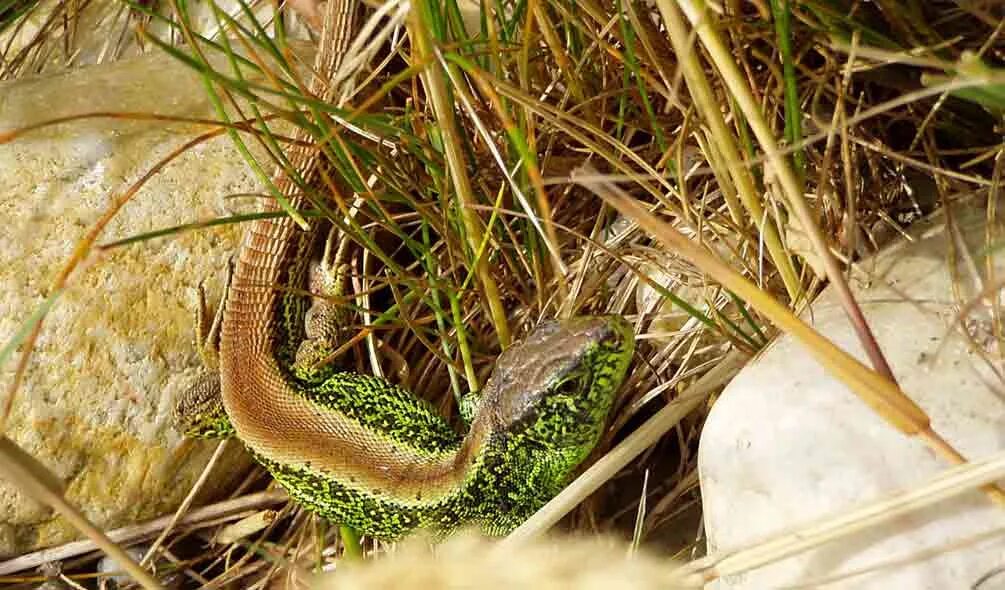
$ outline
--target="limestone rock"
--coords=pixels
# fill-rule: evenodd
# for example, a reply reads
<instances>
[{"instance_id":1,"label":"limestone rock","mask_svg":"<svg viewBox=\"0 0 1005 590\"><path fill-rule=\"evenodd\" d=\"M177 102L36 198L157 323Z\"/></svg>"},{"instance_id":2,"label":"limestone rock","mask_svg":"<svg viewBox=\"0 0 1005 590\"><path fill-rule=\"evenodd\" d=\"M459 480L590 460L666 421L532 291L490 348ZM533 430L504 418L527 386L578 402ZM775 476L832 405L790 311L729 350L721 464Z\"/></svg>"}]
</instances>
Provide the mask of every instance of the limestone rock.
<instances>
[{"instance_id":1,"label":"limestone rock","mask_svg":"<svg viewBox=\"0 0 1005 590\"><path fill-rule=\"evenodd\" d=\"M711 411L700 442L699 468L710 552L743 547L771 533L788 530L892 492L923 484L948 466L920 443L897 432L875 415L844 386L827 374L792 338L782 336L731 383ZM986 211L980 202L953 206L951 218L957 231L947 233L943 216L922 222L913 228L914 242L900 242L858 265L859 278L851 285L904 391L930 414L934 428L968 457L982 458L1005 446L1005 400L999 375L1004 365L989 306L983 300L968 310L965 332L957 327L958 314L986 287L1005 276L1005 255L992 248L996 280L987 277L984 240ZM827 588L896 588L929 589L968 588L1001 565L1005 539L1000 534L966 545L966 541L1005 525L1005 513L976 492L916 513L882 529L873 530L719 583L719 589L761 589L803 584L880 564L902 563L834 583ZM831 289L826 290L803 317L818 331L861 359L866 358ZM1000 244L1003 229L1000 219L991 235Z\"/></svg>"},{"instance_id":2,"label":"limestone rock","mask_svg":"<svg viewBox=\"0 0 1005 590\"><path fill-rule=\"evenodd\" d=\"M186 441L170 427L170 410L176 397L196 379L202 365L193 342L193 287L207 278L211 297L218 297L226 263L238 244L240 227L228 225L153 239L101 252L93 251L49 312L8 422L8 435L66 482L69 497L97 525L108 528L159 515L176 508L202 470L215 444ZM208 128L188 124L118 121L98 117L35 131L0 147L0 215L5 221L4 239L0 240L0 342L7 343L44 300L53 280L83 236L121 193L167 154ZM56 117L96 111L144 112L212 118L212 112L198 78L168 56L154 55L46 78L29 79L0 85L0 133ZM118 213L99 240L99 244L185 223L222 217L234 213L233 194L263 193L225 135L191 149L152 178ZM67 524L5 482L0 482L0 553L9 554L67 541L77 535ZM205 493L216 494L251 463L239 445L232 444ZM18 354L0 366L0 390L6 392L11 383Z\"/></svg>"}]
</instances>

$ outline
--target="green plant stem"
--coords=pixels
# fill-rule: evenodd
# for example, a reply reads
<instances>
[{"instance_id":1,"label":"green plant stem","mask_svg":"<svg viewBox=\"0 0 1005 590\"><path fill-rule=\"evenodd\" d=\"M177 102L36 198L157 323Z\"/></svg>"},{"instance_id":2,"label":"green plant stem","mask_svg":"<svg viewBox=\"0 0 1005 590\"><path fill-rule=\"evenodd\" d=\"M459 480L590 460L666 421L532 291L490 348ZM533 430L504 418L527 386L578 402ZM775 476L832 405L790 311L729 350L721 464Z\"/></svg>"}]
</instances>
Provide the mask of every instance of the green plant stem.
<instances>
[{"instance_id":1,"label":"green plant stem","mask_svg":"<svg viewBox=\"0 0 1005 590\"><path fill-rule=\"evenodd\" d=\"M428 93L442 134L443 145L469 248L474 256L482 239L482 229L474 207L475 199L462 154L459 136L444 74L439 65L432 57L435 51L432 39L420 13L429 11L424 2L417 2L409 17L409 32L419 59L430 63L422 75ZM489 270L486 258L477 258L473 260L487 306L501 347L505 349L510 345L512 338L498 286Z\"/></svg>"}]
</instances>

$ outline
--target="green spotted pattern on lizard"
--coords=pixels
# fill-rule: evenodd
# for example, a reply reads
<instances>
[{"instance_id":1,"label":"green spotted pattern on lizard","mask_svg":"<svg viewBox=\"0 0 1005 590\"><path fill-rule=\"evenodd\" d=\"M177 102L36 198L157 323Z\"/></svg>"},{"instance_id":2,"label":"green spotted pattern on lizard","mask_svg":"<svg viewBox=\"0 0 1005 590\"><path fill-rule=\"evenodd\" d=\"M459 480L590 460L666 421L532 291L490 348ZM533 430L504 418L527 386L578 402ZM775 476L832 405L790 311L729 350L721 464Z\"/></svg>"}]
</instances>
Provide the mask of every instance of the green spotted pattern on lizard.
<instances>
[{"instance_id":1,"label":"green spotted pattern on lizard","mask_svg":"<svg viewBox=\"0 0 1005 590\"><path fill-rule=\"evenodd\" d=\"M446 533L463 524L476 525L491 535L509 532L556 494L568 481L598 441L633 354L634 338L630 324L620 317L583 317L542 324L523 340L503 352L482 392L467 395L461 407L468 423L467 433L460 436L426 403L404 389L381 379L330 368L315 369L298 360L298 353L309 342L308 358L321 358L337 348L338 325L307 334L304 323L313 299L300 295L308 285L322 227L316 220L309 220L306 232L287 216L254 221L246 231L222 310L222 327L219 332L218 377L206 375L176 405L177 428L193 436L237 436L295 500L326 518L376 537L393 539L420 528ZM355 4L347 0L330 0L320 55L315 71L332 72L345 46ZM318 151L294 146L288 159L303 180L317 178ZM295 211L310 205L289 176L280 171L273 180ZM321 99L330 99L331 89L322 82L311 87ZM322 313L320 322L339 322L339 313ZM265 212L279 211L271 198L262 207Z\"/></svg>"}]
</instances>

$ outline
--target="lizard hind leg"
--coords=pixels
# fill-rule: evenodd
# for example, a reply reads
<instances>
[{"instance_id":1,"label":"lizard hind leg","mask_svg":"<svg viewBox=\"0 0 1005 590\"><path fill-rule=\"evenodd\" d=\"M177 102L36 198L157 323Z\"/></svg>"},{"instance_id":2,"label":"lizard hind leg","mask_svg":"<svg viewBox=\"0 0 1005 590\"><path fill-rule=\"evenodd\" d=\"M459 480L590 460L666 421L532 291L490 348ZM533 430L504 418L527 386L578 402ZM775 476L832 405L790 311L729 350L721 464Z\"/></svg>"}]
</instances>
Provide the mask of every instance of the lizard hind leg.
<instances>
[{"instance_id":1,"label":"lizard hind leg","mask_svg":"<svg viewBox=\"0 0 1005 590\"><path fill-rule=\"evenodd\" d=\"M205 368L209 371L218 372L219 358L219 338L225 304L229 290L233 273L232 263L228 262L225 280L220 300L210 322L204 286L204 281L200 281L196 288L197 301L195 311L196 346Z\"/></svg>"},{"instance_id":2,"label":"lizard hind leg","mask_svg":"<svg viewBox=\"0 0 1005 590\"><path fill-rule=\"evenodd\" d=\"M197 438L224 438L232 436L234 432L222 402L220 379L218 369L218 360L219 332L222 321L223 310L230 284L233 267L228 263L228 269L220 302L210 323L204 287L201 281L197 287L197 303L195 313L196 346L204 365L204 370L193 384L176 401L172 414L172 421L175 428L186 436Z\"/></svg>"},{"instance_id":3,"label":"lizard hind leg","mask_svg":"<svg viewBox=\"0 0 1005 590\"><path fill-rule=\"evenodd\" d=\"M348 240L339 234L337 228L332 227L326 239L322 259L311 264L309 275L309 289L312 295L312 299L304 317L304 327L305 337L298 347L292 370L298 377L313 381L325 378L330 371L329 365L331 356L339 347L344 326L348 318L348 313L340 300L345 294L349 265L344 261L348 247Z\"/></svg>"}]
</instances>

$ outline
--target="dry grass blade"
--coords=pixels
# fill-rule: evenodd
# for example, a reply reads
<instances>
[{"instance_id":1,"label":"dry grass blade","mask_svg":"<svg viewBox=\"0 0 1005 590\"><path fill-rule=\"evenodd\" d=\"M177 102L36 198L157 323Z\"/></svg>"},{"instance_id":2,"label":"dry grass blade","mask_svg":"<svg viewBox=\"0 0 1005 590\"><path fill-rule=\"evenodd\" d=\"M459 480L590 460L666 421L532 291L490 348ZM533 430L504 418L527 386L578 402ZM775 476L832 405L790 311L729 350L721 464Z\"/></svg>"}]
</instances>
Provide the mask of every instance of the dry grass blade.
<instances>
[{"instance_id":1,"label":"dry grass blade","mask_svg":"<svg viewBox=\"0 0 1005 590\"><path fill-rule=\"evenodd\" d=\"M277 491L267 491L240 497L195 509L188 513L175 524L179 526L214 526L222 520L237 518L252 510L289 501L285 492ZM99 548L93 541L81 540L19 556L0 563L0 577L49 563L70 559L94 551ZM118 543L127 544L151 537L172 523L175 515L169 515L154 520L109 531L106 536Z\"/></svg>"},{"instance_id":2,"label":"dry grass blade","mask_svg":"<svg viewBox=\"0 0 1005 590\"><path fill-rule=\"evenodd\" d=\"M248 537L265 529L275 523L280 514L278 510L271 509L259 511L234 523L228 525L220 529L213 537L212 542L219 545L227 545Z\"/></svg>"},{"instance_id":3,"label":"dry grass blade","mask_svg":"<svg viewBox=\"0 0 1005 590\"><path fill-rule=\"evenodd\" d=\"M581 185L591 190L638 224L676 253L688 260L753 307L780 328L800 341L817 361L845 384L880 416L904 434L919 437L934 450L953 463L961 463L966 460L932 428L927 414L892 382L866 366L809 327L787 308L720 260L708 250L688 239L669 224L657 219L637 201L614 184L598 180L596 171L585 166L574 174L574 180L579 176ZM1005 493L995 486L989 485L983 489L994 502L1005 505ZM582 179L584 172L591 180Z\"/></svg>"},{"instance_id":4,"label":"dry grass blade","mask_svg":"<svg viewBox=\"0 0 1005 590\"><path fill-rule=\"evenodd\" d=\"M759 105L748 87L733 58L718 33L707 20L710 16L703 0L658 0L660 11L667 20L675 20L680 4L699 36L751 126L757 139L766 152L768 161L786 197L788 207L792 209L823 263L829 280L839 293L841 302L855 328L861 342L876 370L890 381L896 381L865 319L846 282L841 268L804 197L802 186L791 166L782 156L772 131Z\"/></svg>"},{"instance_id":5,"label":"dry grass blade","mask_svg":"<svg viewBox=\"0 0 1005 590\"><path fill-rule=\"evenodd\" d=\"M737 138L730 131L710 83L699 62L696 47L690 43L692 39L677 12L670 9L664 16L670 40L681 63L680 67L696 106L710 130L715 147L725 161L728 172L750 217L758 226L766 246L782 278L791 301L798 301L804 294L796 271L772 220L766 216L750 169L743 165L743 158L737 145Z\"/></svg>"},{"instance_id":6,"label":"dry grass blade","mask_svg":"<svg viewBox=\"0 0 1005 590\"><path fill-rule=\"evenodd\" d=\"M150 546L141 560L142 565L147 566L153 557L177 524L187 512L195 500L197 495L202 488L213 471L228 445L228 440L224 439L218 443L212 455L208 461L199 477L175 512L172 519L154 542Z\"/></svg>"},{"instance_id":7,"label":"dry grass blade","mask_svg":"<svg viewBox=\"0 0 1005 590\"><path fill-rule=\"evenodd\" d=\"M8 480L19 488L27 495L51 507L110 557L147 590L164 590L161 585L120 547L95 526L78 510L65 499L60 481L40 463L7 438L3 436L0 440L0 472Z\"/></svg>"}]
</instances>

